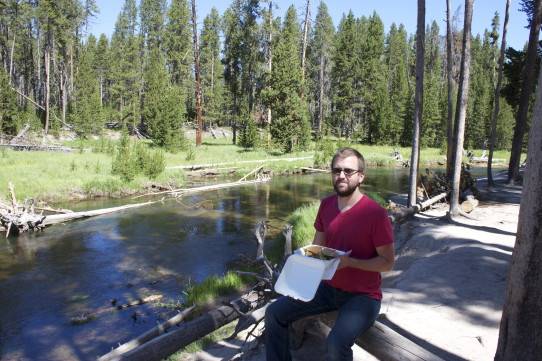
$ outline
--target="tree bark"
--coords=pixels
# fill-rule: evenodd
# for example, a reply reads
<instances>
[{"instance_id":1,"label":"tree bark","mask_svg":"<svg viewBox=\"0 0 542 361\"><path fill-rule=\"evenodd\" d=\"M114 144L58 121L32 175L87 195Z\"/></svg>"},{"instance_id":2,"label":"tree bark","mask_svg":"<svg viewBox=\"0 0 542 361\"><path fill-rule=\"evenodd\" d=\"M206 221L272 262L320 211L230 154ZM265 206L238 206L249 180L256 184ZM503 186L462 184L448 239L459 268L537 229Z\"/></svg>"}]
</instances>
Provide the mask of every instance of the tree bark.
<instances>
[{"instance_id":1,"label":"tree bark","mask_svg":"<svg viewBox=\"0 0 542 361\"><path fill-rule=\"evenodd\" d=\"M520 181L519 168L527 117L533 82L533 76L536 65L536 61L542 12L542 0L536 0L534 4L533 14L530 28L530 32L528 45L523 73L519 102L516 117L516 126L515 126L511 152L508 173L508 181Z\"/></svg>"},{"instance_id":2,"label":"tree bark","mask_svg":"<svg viewBox=\"0 0 542 361\"><path fill-rule=\"evenodd\" d=\"M196 99L197 128L196 141L196 145L197 147L201 146L202 142L202 120L201 97L201 90L200 79L199 64L198 43L197 28L196 5L196 0L192 0L193 29L194 53L194 63L195 67L194 69L195 73Z\"/></svg>"},{"instance_id":3,"label":"tree bark","mask_svg":"<svg viewBox=\"0 0 542 361\"><path fill-rule=\"evenodd\" d=\"M453 144L453 112L454 114L453 105L453 40L452 17L452 7L451 0L447 0L447 42L446 46L447 50L447 101L448 105L447 116L447 148L446 171L446 175L448 179L451 179L453 174L453 155L455 151Z\"/></svg>"},{"instance_id":4,"label":"tree bark","mask_svg":"<svg viewBox=\"0 0 542 361\"><path fill-rule=\"evenodd\" d=\"M306 81L305 80L306 68L306 53L308 38L309 20L310 10L309 12L310 6L310 0L307 0L306 11L305 16L304 31L302 49L301 65L302 69L302 82ZM301 94L302 99L304 97L303 93L303 89L302 92L302 96Z\"/></svg>"},{"instance_id":5,"label":"tree bark","mask_svg":"<svg viewBox=\"0 0 542 361\"><path fill-rule=\"evenodd\" d=\"M520 206L518 228L515 246L508 275L507 288L500 327L499 340L495 357L495 361L510 360L539 360L542 353L542 283L539 278L542 273L542 199L542 188L539 183L542 176L542 158L539 153L542 148L542 71L539 76L528 146L528 153L524 177L523 189Z\"/></svg>"},{"instance_id":6,"label":"tree bark","mask_svg":"<svg viewBox=\"0 0 542 361\"><path fill-rule=\"evenodd\" d=\"M380 360L410 360L433 361L444 361L443 359L416 344L380 322L376 321L373 326L363 333L358 336L353 342ZM317 316L318 320L328 327L334 327L337 311Z\"/></svg>"},{"instance_id":7,"label":"tree bark","mask_svg":"<svg viewBox=\"0 0 542 361\"><path fill-rule=\"evenodd\" d=\"M108 353L100 357L97 361L110 361L115 359L125 353L132 350L141 345L147 342L165 332L170 328L180 323L195 310L195 306L191 306L168 320L162 323L132 340L128 342L121 345L115 349Z\"/></svg>"},{"instance_id":8,"label":"tree bark","mask_svg":"<svg viewBox=\"0 0 542 361\"><path fill-rule=\"evenodd\" d=\"M51 55L49 46L46 46L44 57L45 75L46 76L45 83L46 81L45 88L45 120L44 131L45 135L47 135L49 127L50 105L50 59Z\"/></svg>"},{"instance_id":9,"label":"tree bark","mask_svg":"<svg viewBox=\"0 0 542 361\"><path fill-rule=\"evenodd\" d=\"M237 310L239 306L235 307L229 306L221 306L220 308L211 311L189 322L183 324L178 328L173 331L162 335L122 355L116 360L129 361L158 361L166 358L180 349L192 343L223 326L239 318L240 314ZM241 305L242 312L247 312L255 306L258 298L257 294L254 293L248 296L247 302Z\"/></svg>"},{"instance_id":10,"label":"tree bark","mask_svg":"<svg viewBox=\"0 0 542 361\"><path fill-rule=\"evenodd\" d=\"M414 122L412 140L411 165L410 170L410 182L408 198L408 206L414 206L417 202L417 178L419 159L421 126L422 122L423 106L424 67L425 47L425 0L418 0L417 21L417 40L416 45L417 49L416 62L416 78L414 118Z\"/></svg>"},{"instance_id":11,"label":"tree bark","mask_svg":"<svg viewBox=\"0 0 542 361\"><path fill-rule=\"evenodd\" d=\"M272 14L273 6L273 1L269 1L269 15L268 13L269 21L268 25L269 27L269 31L268 38L266 44L266 49L267 69L270 75L272 71L272 53L273 23L273 18ZM270 105L267 108L267 137L266 141L268 147L271 147L271 135L272 113L272 109Z\"/></svg>"},{"instance_id":12,"label":"tree bark","mask_svg":"<svg viewBox=\"0 0 542 361\"><path fill-rule=\"evenodd\" d=\"M492 121L492 126L489 145L489 152L487 170L488 183L489 187L494 186L494 181L492 175L492 166L494 146L495 146L496 129L499 111L500 91L501 91L502 81L503 68L506 46L506 38L509 16L510 4L511 0L507 0L505 14L505 18L503 26L503 30L502 39L499 62L498 76L498 80L497 85L495 90L494 111Z\"/></svg>"},{"instance_id":13,"label":"tree bark","mask_svg":"<svg viewBox=\"0 0 542 361\"><path fill-rule=\"evenodd\" d=\"M457 217L460 212L459 200L461 168L466 116L467 108L469 84L471 56L471 27L473 7L474 0L465 0L464 28L463 35L463 42L461 68L455 119L454 139L455 145L453 181L452 189L450 197L450 216Z\"/></svg>"}]
</instances>

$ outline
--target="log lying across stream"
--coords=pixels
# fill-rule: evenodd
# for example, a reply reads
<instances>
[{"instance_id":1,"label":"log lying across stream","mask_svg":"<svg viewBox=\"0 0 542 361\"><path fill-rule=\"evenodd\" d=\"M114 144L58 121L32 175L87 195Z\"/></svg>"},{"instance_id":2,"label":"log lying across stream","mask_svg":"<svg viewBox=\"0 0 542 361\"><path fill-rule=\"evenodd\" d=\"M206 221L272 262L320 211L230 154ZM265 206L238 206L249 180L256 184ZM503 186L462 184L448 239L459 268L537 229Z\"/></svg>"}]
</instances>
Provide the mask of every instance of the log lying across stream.
<instances>
[{"instance_id":1,"label":"log lying across stream","mask_svg":"<svg viewBox=\"0 0 542 361\"><path fill-rule=\"evenodd\" d=\"M57 214L45 216L42 216L43 220L41 221L41 225L44 226L70 221L72 220L86 218L120 211L130 209L141 207L160 202L163 200L158 201L150 201L142 203L133 204L116 207L94 210L61 214ZM0 225L0 231L6 231L6 228Z\"/></svg>"}]
</instances>

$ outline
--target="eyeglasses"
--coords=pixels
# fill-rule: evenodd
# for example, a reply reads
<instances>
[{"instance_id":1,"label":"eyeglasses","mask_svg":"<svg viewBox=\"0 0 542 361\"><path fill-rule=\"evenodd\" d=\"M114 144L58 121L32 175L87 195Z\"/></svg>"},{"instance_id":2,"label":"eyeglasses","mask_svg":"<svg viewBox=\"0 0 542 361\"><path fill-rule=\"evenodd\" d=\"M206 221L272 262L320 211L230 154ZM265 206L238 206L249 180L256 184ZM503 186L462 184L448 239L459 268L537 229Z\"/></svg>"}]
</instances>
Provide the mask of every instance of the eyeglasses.
<instances>
[{"instance_id":1,"label":"eyeglasses","mask_svg":"<svg viewBox=\"0 0 542 361\"><path fill-rule=\"evenodd\" d=\"M337 176L341 174L342 171L346 177L350 177L359 172L361 172L362 171L353 169L345 168L346 169L339 168L332 168L332 170L331 170L333 175Z\"/></svg>"}]
</instances>

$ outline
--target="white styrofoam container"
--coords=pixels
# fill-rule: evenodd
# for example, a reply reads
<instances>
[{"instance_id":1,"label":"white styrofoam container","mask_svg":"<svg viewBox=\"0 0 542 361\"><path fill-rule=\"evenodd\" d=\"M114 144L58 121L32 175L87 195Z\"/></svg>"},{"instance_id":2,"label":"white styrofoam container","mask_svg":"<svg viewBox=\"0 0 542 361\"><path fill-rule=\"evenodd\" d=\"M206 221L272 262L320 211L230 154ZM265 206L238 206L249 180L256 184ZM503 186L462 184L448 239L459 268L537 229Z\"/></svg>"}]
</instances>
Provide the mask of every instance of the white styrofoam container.
<instances>
[{"instance_id":1,"label":"white styrofoam container","mask_svg":"<svg viewBox=\"0 0 542 361\"><path fill-rule=\"evenodd\" d=\"M314 252L315 248L321 252L322 246L309 245L296 250L287 260L275 285L275 291L281 294L304 301L310 301L314 296L321 280L327 280L332 278L337 268L340 261L336 259L326 260L322 260L306 256L304 255L309 249ZM344 252L327 248L340 254L344 254Z\"/></svg>"}]
</instances>

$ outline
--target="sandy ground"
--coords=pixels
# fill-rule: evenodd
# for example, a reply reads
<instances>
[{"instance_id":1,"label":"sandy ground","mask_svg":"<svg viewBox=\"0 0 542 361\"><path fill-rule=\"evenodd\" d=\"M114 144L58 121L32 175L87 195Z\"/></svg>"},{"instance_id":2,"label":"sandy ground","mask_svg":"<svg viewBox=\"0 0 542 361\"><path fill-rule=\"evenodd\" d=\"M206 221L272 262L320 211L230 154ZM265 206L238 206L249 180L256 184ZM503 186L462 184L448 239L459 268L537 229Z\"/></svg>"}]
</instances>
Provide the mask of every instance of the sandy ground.
<instances>
[{"instance_id":1,"label":"sandy ground","mask_svg":"<svg viewBox=\"0 0 542 361\"><path fill-rule=\"evenodd\" d=\"M504 184L504 174L496 178L497 185L490 189L484 179L478 182L478 187L481 192L480 204L470 215L476 219L462 218L455 222L447 221L444 217L449 206L438 207L417 215L396 227L396 250L397 260L393 271L384 274L384 298L381 311L381 320L396 331L444 359L449 361L464 360L484 361L493 359L496 350L508 268L517 228L521 190L520 186ZM187 355L183 361L246 360L265 361L264 347L251 338L245 343L245 334L238 339L216 343L203 352ZM327 330L315 324L307 332L303 346L294 353L294 360L322 361L323 341ZM354 345L355 360L376 360L363 350ZM399 198L393 200L401 203Z\"/></svg>"}]
</instances>

